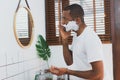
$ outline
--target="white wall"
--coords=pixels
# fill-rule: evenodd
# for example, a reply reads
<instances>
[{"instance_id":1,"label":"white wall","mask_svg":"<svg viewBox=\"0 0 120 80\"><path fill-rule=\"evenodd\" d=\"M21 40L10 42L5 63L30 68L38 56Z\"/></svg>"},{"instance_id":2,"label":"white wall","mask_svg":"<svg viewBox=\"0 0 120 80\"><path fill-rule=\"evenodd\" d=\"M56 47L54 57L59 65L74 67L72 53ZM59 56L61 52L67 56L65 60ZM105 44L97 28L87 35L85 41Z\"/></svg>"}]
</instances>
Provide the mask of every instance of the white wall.
<instances>
[{"instance_id":1,"label":"white wall","mask_svg":"<svg viewBox=\"0 0 120 80\"><path fill-rule=\"evenodd\" d=\"M34 80L34 76L36 72L40 69L44 68L45 65L44 62L37 58L39 57L36 56L35 47L36 39L38 34L43 34L41 35L45 36L45 10L44 1L46 0L28 0L28 2L30 6L34 21L34 37L33 41L32 46L26 49L21 48L16 41L13 30L13 23L14 13L17 6L19 0L0 0L0 38L1 36L0 43L0 80ZM62 51L62 46L51 46L52 56L50 60L50 65L53 65L61 67L67 66L66 65L63 58ZM108 80L113 80L112 69L112 45L110 44L104 44L105 62L107 69L106 69L107 71L110 75L110 79Z\"/></svg>"},{"instance_id":2,"label":"white wall","mask_svg":"<svg viewBox=\"0 0 120 80\"><path fill-rule=\"evenodd\" d=\"M36 40L37 34L40 34L45 35L45 12L44 1L46 0L28 0L28 2L30 6L32 15L33 15L34 23L35 24L34 27L34 37L33 42L31 46L31 47L24 49L20 47L16 41L13 30L13 20L16 8L17 8L18 2L20 0L0 0L0 38L1 36L0 41L0 80L34 80L34 76L36 72L37 71L44 66L44 62L43 62L36 56L35 47Z\"/></svg>"}]
</instances>

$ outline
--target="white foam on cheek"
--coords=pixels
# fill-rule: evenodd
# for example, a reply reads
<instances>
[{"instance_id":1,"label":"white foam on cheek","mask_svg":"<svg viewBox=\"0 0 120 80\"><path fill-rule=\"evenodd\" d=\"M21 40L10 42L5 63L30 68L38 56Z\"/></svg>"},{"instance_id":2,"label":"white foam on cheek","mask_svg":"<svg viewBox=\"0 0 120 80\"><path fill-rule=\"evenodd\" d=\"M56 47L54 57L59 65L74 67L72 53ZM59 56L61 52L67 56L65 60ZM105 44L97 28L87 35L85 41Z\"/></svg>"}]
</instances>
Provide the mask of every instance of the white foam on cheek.
<instances>
[{"instance_id":1,"label":"white foam on cheek","mask_svg":"<svg viewBox=\"0 0 120 80\"><path fill-rule=\"evenodd\" d=\"M66 31L68 31L72 30L77 31L79 27L76 23L75 21L69 21L67 25L63 25L66 29Z\"/></svg>"},{"instance_id":2,"label":"white foam on cheek","mask_svg":"<svg viewBox=\"0 0 120 80\"><path fill-rule=\"evenodd\" d=\"M71 30L70 26L66 25L63 25L65 28L67 32Z\"/></svg>"}]
</instances>

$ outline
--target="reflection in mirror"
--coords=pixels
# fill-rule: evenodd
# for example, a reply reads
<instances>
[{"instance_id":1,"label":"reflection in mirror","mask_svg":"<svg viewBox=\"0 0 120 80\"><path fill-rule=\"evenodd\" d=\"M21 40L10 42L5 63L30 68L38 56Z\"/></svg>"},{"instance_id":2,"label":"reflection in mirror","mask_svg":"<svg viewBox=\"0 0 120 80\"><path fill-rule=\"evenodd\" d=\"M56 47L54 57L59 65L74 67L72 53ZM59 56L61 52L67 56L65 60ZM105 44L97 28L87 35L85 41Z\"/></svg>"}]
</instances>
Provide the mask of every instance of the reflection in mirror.
<instances>
[{"instance_id":1,"label":"reflection in mirror","mask_svg":"<svg viewBox=\"0 0 120 80\"><path fill-rule=\"evenodd\" d=\"M29 9L25 7L21 7L19 8L18 9L15 14L14 19L14 31L16 39L18 43L21 47L26 47L27 45L27 47L31 44L32 38L33 34L32 36L33 32L32 33L33 29L32 31L34 24L33 26L33 21L31 13Z\"/></svg>"}]
</instances>

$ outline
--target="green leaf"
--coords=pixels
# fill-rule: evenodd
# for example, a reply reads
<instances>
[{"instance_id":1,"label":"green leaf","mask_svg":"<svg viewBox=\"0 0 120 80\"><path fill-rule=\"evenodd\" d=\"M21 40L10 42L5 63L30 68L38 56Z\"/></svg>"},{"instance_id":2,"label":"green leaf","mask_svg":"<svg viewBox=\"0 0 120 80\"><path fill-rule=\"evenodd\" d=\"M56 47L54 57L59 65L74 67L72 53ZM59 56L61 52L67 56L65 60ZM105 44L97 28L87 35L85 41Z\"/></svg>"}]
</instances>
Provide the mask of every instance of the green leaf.
<instances>
[{"instance_id":1,"label":"green leaf","mask_svg":"<svg viewBox=\"0 0 120 80\"><path fill-rule=\"evenodd\" d=\"M43 47L43 48L47 48L48 45L47 44L45 40L42 36L43 35L39 35L38 37L40 42Z\"/></svg>"},{"instance_id":2,"label":"green leaf","mask_svg":"<svg viewBox=\"0 0 120 80\"><path fill-rule=\"evenodd\" d=\"M37 52L40 54L46 52L42 49L39 49L38 47Z\"/></svg>"},{"instance_id":3,"label":"green leaf","mask_svg":"<svg viewBox=\"0 0 120 80\"><path fill-rule=\"evenodd\" d=\"M40 56L42 58L46 55L42 54L38 54L38 56Z\"/></svg>"},{"instance_id":4,"label":"green leaf","mask_svg":"<svg viewBox=\"0 0 120 80\"><path fill-rule=\"evenodd\" d=\"M36 49L42 49L42 46L40 44L36 44Z\"/></svg>"},{"instance_id":5,"label":"green leaf","mask_svg":"<svg viewBox=\"0 0 120 80\"><path fill-rule=\"evenodd\" d=\"M47 55L44 55L43 60L46 60L47 62L48 58Z\"/></svg>"},{"instance_id":6,"label":"green leaf","mask_svg":"<svg viewBox=\"0 0 120 80\"><path fill-rule=\"evenodd\" d=\"M43 35L38 35L38 39L36 44L35 47L36 45L36 50L39 57L42 58L42 59L47 61L48 59L49 57L50 59L51 53L50 49L46 41L42 36Z\"/></svg>"}]
</instances>

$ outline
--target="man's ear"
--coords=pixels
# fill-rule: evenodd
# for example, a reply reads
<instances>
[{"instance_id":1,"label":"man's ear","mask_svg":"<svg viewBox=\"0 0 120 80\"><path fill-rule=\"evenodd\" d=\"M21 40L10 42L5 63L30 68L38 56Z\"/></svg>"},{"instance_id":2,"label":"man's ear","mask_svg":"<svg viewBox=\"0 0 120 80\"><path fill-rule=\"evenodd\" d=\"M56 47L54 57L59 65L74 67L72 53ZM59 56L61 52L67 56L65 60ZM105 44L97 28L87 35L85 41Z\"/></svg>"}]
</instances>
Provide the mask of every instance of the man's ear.
<instances>
[{"instance_id":1,"label":"man's ear","mask_svg":"<svg viewBox=\"0 0 120 80\"><path fill-rule=\"evenodd\" d=\"M75 20L77 24L81 24L82 23L81 18L77 17Z\"/></svg>"}]
</instances>

